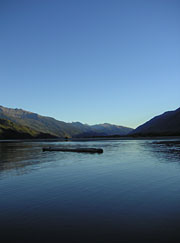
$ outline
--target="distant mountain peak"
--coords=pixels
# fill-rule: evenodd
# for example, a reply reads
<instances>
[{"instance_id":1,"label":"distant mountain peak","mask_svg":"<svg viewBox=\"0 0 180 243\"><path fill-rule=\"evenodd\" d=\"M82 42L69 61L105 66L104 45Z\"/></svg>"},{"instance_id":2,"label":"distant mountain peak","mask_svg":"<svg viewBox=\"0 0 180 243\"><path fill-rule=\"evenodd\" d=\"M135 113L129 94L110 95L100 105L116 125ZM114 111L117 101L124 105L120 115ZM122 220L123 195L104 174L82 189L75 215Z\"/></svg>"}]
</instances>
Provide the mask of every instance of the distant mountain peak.
<instances>
[{"instance_id":1,"label":"distant mountain peak","mask_svg":"<svg viewBox=\"0 0 180 243\"><path fill-rule=\"evenodd\" d=\"M19 125L28 127L38 132L43 133L49 134L53 136L64 137L69 137L84 136L88 134L88 136L92 136L96 135L97 136L101 135L105 136L114 135L125 135L132 131L133 129L120 126L114 125L107 123L90 126L91 125L80 123L82 122L76 122L68 123L61 121L59 121L51 117L43 116L39 115L39 114L16 108L15 109L3 107L4 106L0 106L0 118L6 119L11 121Z\"/></svg>"}]
</instances>

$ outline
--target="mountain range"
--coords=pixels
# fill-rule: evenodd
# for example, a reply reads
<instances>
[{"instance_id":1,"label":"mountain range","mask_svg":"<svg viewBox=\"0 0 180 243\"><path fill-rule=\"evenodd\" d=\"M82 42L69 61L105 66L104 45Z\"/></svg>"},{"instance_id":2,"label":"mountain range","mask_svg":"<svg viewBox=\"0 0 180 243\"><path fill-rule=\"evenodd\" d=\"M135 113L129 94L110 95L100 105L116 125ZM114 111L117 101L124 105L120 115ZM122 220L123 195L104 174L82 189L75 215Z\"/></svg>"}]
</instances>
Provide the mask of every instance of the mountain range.
<instances>
[{"instance_id":1,"label":"mountain range","mask_svg":"<svg viewBox=\"0 0 180 243\"><path fill-rule=\"evenodd\" d=\"M108 124L107 123L103 124L94 125L92 126L78 122L67 123L62 121L59 121L51 117L42 116L38 114L20 109L16 109L8 108L0 106L0 138L11 138L11 134L13 138L25 138L27 135L27 138L52 137L81 137L104 136L110 136L117 135L122 136L126 135L134 129L131 128Z\"/></svg>"},{"instance_id":2,"label":"mountain range","mask_svg":"<svg viewBox=\"0 0 180 243\"><path fill-rule=\"evenodd\" d=\"M85 124L78 122L66 123L68 122L59 121L51 117L44 116L31 112L20 109L16 109L8 108L0 106L0 139L29 138L59 138L88 137L111 136L130 136L134 137L155 136L180 136L180 108L173 111L169 111L162 114L151 119L135 129L130 128L106 123L102 124L91 125Z\"/></svg>"}]
</instances>

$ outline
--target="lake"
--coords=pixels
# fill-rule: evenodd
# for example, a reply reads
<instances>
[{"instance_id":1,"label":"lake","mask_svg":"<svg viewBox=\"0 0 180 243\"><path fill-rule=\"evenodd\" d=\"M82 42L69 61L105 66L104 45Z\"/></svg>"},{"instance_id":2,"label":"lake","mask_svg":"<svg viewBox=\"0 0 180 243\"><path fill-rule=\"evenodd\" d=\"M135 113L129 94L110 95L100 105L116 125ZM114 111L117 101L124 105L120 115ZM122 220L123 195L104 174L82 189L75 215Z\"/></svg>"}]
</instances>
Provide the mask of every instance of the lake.
<instances>
[{"instance_id":1,"label":"lake","mask_svg":"<svg viewBox=\"0 0 180 243\"><path fill-rule=\"evenodd\" d=\"M19 242L85 242L170 242L180 242L180 139L162 140L117 140L66 142L36 142L26 141L16 142L0 142L0 235L2 242L8 241ZM42 152L42 146L86 147L103 148L104 154L96 154L61 152Z\"/></svg>"}]
</instances>

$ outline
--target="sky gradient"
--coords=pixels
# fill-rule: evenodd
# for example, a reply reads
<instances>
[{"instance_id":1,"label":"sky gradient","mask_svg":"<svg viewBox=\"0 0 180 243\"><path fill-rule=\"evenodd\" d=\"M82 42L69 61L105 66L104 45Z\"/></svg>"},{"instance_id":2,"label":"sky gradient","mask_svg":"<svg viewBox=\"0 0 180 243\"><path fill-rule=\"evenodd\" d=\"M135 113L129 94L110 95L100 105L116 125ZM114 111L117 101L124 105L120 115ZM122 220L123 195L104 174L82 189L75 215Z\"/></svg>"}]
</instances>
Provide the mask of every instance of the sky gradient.
<instances>
[{"instance_id":1,"label":"sky gradient","mask_svg":"<svg viewBox=\"0 0 180 243\"><path fill-rule=\"evenodd\" d=\"M20 108L68 122L75 121L91 124L107 122L125 126L136 127L154 116L168 110L172 110L180 107L180 0L63 0L30 0L0 0L0 82L1 86L0 105L13 108Z\"/></svg>"}]
</instances>

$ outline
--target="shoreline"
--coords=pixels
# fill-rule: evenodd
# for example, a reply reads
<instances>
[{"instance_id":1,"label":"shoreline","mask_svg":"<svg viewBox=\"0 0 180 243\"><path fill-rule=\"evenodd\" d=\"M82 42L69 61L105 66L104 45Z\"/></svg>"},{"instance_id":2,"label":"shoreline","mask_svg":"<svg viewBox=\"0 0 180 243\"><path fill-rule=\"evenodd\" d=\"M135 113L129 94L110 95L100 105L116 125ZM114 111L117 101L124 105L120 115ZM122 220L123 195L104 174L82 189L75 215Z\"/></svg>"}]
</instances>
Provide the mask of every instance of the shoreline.
<instances>
[{"instance_id":1,"label":"shoreline","mask_svg":"<svg viewBox=\"0 0 180 243\"><path fill-rule=\"evenodd\" d=\"M0 138L0 143L23 142L72 142L77 141L75 142L82 141L91 141L116 140L160 140L169 139L167 140L174 139L180 139L180 136L165 136L143 137L135 137L126 136L122 137L102 137L84 138L70 138L66 139L62 138L55 138L49 139L51 138L43 139L3 139L1 140Z\"/></svg>"}]
</instances>

